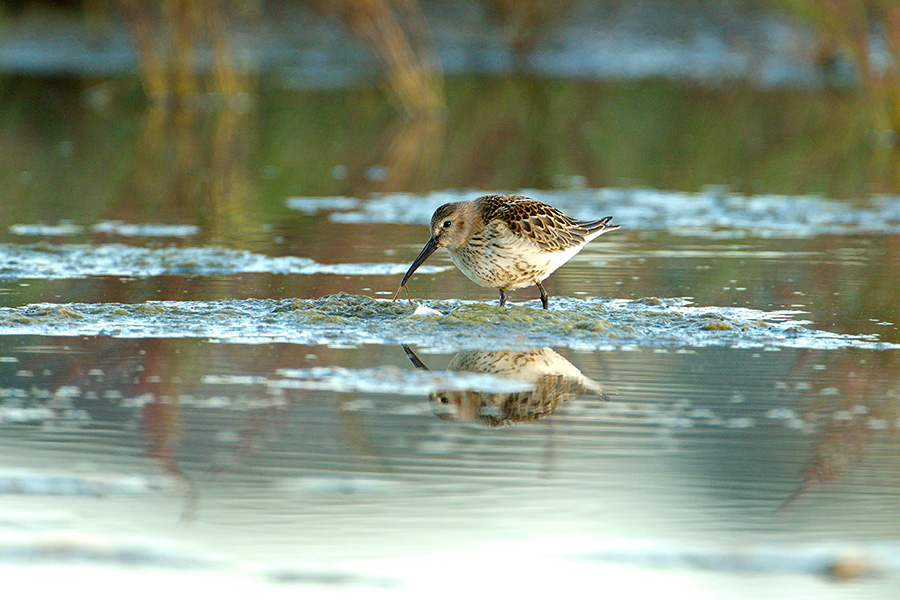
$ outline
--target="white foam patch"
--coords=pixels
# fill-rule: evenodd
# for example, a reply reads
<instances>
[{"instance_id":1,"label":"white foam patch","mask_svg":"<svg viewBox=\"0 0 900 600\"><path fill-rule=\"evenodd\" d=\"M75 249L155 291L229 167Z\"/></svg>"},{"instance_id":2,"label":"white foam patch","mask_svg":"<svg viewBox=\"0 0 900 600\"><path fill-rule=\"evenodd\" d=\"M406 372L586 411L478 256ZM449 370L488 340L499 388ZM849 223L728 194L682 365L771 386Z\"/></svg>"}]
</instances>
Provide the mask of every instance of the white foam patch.
<instances>
[{"instance_id":1,"label":"white foam patch","mask_svg":"<svg viewBox=\"0 0 900 600\"><path fill-rule=\"evenodd\" d=\"M348 474L347 476L311 476L281 479L278 483L278 487L283 491L293 495L350 495L377 496L404 489L400 481Z\"/></svg>"},{"instance_id":2,"label":"white foam patch","mask_svg":"<svg viewBox=\"0 0 900 600\"><path fill-rule=\"evenodd\" d=\"M896 541L857 545L841 543L825 543L801 545L759 545L736 548L718 546L696 547L654 542L645 543L624 540L585 554L585 558L601 562L618 563L649 567L689 568L694 570L760 574L799 573L853 578L900 573L900 544Z\"/></svg>"},{"instance_id":3,"label":"white foam patch","mask_svg":"<svg viewBox=\"0 0 900 600\"><path fill-rule=\"evenodd\" d=\"M70 223L64 222L56 225L36 224L18 224L8 227L11 234L23 236L45 236L49 237L77 235L84 232L83 227Z\"/></svg>"},{"instance_id":4,"label":"white foam patch","mask_svg":"<svg viewBox=\"0 0 900 600\"><path fill-rule=\"evenodd\" d=\"M199 233L199 227L195 225L157 224L130 224L119 221L103 221L92 226L91 231L127 237L189 237Z\"/></svg>"},{"instance_id":5,"label":"white foam patch","mask_svg":"<svg viewBox=\"0 0 900 600\"><path fill-rule=\"evenodd\" d=\"M70 496L90 496L95 497L113 495L131 495L157 492L164 486L162 481L138 475L114 474L77 474L50 472L42 470L23 468L0 468L0 494Z\"/></svg>"},{"instance_id":6,"label":"white foam patch","mask_svg":"<svg viewBox=\"0 0 900 600\"><path fill-rule=\"evenodd\" d=\"M97 565L118 566L132 569L137 566L182 569L214 566L221 563L221 559L209 555L203 555L175 544L149 539L135 539L133 535L128 539L98 536L74 532L63 531L32 534L0 534L0 563L6 568L11 564L46 566L50 565L75 564L82 566Z\"/></svg>"},{"instance_id":7,"label":"white foam patch","mask_svg":"<svg viewBox=\"0 0 900 600\"><path fill-rule=\"evenodd\" d=\"M535 387L527 382L495 375L444 371L426 371L385 367L362 369L349 369L341 367L317 367L308 369L286 369L277 371L284 379L269 381L267 385L274 388L329 390L339 392L356 392L423 396L438 391L476 391L491 394L514 393L530 391Z\"/></svg>"},{"instance_id":8,"label":"white foam patch","mask_svg":"<svg viewBox=\"0 0 900 600\"><path fill-rule=\"evenodd\" d=\"M863 202L845 202L814 196L796 196L774 195L746 196L715 188L700 193L691 193L642 189L605 188L570 190L521 190L517 192L555 206L573 217L587 219L613 215L615 222L630 229L665 230L675 234L717 238L733 238L747 235L765 237L808 237L816 235L882 232L900 233L900 203L895 196L879 196ZM403 223L427 225L434 210L443 203L473 199L485 193L479 190L433 192L425 196L406 194L389 194L374 198L353 211L331 214L330 219L337 222L368 223Z\"/></svg>"},{"instance_id":9,"label":"white foam patch","mask_svg":"<svg viewBox=\"0 0 900 600\"><path fill-rule=\"evenodd\" d=\"M156 276L204 276L249 273L296 274L303 275L326 274L351 275L396 275L405 273L409 265L396 263L351 263L321 264L309 258L292 256L272 257L247 251L212 247L186 248L147 248L118 244L85 245L77 244L51 246L35 245L31 246L0 245L0 280L81 278L95 276L145 277ZM418 270L425 273L434 273L446 270L452 267L424 266Z\"/></svg>"},{"instance_id":10,"label":"white foam patch","mask_svg":"<svg viewBox=\"0 0 900 600\"><path fill-rule=\"evenodd\" d=\"M129 237L188 237L199 233L199 227L195 225L181 224L156 224L152 223L136 224L131 224L120 221L102 221L90 227L92 232ZM69 236L85 233L85 227L67 222L63 222L56 225L36 224L17 224L9 227L10 233L23 236L48 237Z\"/></svg>"},{"instance_id":11,"label":"white foam patch","mask_svg":"<svg viewBox=\"0 0 900 600\"><path fill-rule=\"evenodd\" d=\"M362 205L361 199L346 197L293 197L286 200L286 204L288 208L302 212L311 215L327 211L345 211L357 209Z\"/></svg>"}]
</instances>

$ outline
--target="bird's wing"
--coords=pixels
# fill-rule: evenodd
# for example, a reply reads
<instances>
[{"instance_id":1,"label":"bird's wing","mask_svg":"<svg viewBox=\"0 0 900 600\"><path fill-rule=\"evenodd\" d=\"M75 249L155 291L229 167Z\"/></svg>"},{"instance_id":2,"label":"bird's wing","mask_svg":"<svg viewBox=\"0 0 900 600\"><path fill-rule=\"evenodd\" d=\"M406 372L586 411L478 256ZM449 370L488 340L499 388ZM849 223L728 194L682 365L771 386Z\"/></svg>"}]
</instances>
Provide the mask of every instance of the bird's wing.
<instances>
[{"instance_id":1,"label":"bird's wing","mask_svg":"<svg viewBox=\"0 0 900 600\"><path fill-rule=\"evenodd\" d=\"M497 206L493 216L503 222L514 234L523 236L533 241L542 249L549 252L555 252L584 244L586 236L590 230L551 206L535 200L523 197L515 197L509 201Z\"/></svg>"}]
</instances>

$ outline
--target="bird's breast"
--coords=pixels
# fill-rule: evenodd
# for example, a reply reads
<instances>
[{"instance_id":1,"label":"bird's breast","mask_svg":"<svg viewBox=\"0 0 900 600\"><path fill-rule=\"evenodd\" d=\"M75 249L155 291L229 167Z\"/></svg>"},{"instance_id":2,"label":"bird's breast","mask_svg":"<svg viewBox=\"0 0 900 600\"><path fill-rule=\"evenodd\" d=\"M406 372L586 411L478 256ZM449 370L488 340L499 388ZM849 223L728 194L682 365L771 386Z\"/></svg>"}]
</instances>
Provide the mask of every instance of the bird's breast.
<instances>
[{"instance_id":1,"label":"bird's breast","mask_svg":"<svg viewBox=\"0 0 900 600\"><path fill-rule=\"evenodd\" d=\"M535 281L541 281L563 264L581 248L574 248L561 252L546 252L532 242L510 235L497 235L492 237L475 236L466 243L456 248L449 248L452 262L470 279L481 286L511 289L533 285Z\"/></svg>"}]
</instances>

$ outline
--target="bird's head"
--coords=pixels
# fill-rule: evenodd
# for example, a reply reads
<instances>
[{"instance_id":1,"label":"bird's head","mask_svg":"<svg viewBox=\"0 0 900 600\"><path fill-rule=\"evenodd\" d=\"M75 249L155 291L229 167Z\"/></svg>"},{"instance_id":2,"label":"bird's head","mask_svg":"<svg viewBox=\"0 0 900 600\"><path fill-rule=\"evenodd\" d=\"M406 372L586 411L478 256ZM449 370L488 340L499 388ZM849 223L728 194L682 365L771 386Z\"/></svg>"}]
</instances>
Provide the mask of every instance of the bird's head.
<instances>
[{"instance_id":1,"label":"bird's head","mask_svg":"<svg viewBox=\"0 0 900 600\"><path fill-rule=\"evenodd\" d=\"M467 241L470 236L477 217L474 204L470 202L455 202L442 205L434 213L431 219L431 234L435 247L448 247L452 249L458 248Z\"/></svg>"},{"instance_id":2,"label":"bird's head","mask_svg":"<svg viewBox=\"0 0 900 600\"><path fill-rule=\"evenodd\" d=\"M401 288L418 267L438 248L447 247L452 250L458 248L468 240L477 222L478 216L475 204L471 202L455 202L442 205L433 214L430 225L431 237L421 251L408 270L401 283Z\"/></svg>"}]
</instances>

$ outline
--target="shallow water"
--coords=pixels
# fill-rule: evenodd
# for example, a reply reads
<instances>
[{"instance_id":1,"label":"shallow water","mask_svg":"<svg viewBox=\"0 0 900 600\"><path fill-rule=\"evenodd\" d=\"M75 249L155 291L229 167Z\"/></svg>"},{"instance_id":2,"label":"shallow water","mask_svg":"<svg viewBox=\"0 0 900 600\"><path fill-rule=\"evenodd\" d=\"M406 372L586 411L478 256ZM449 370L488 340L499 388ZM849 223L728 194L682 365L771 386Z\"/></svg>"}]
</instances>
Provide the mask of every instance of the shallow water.
<instances>
[{"instance_id":1,"label":"shallow water","mask_svg":"<svg viewBox=\"0 0 900 600\"><path fill-rule=\"evenodd\" d=\"M408 122L382 122L383 101L355 88L341 94L262 91L260 115L131 115L116 82L100 90L12 83L28 100L8 107L12 134L0 136L11 162L0 177L0 559L4 580L30 586L35 594L54 585L46 572L99 589L147 584L183 591L422 597L436 590L563 593L601 582L608 594L710 597L892 597L900 582L900 308L900 212L892 170L873 183L870 150L815 143L768 112L783 105L824 120L808 127L848 142L847 99L796 93L716 92L655 83L620 86L513 80L450 80L444 164L429 175L426 151L405 181L402 155L392 162L373 150L406 140ZM624 227L593 242L546 281L551 310L542 311L534 289L515 290L502 311L495 291L474 286L438 251L408 282L412 301L390 301L403 274L426 240L428 219L437 205L481 194L472 187L521 191L584 218L610 215ZM514 117L540 110L547 98L584 108L568 123ZM774 151L765 133L773 119L796 135ZM469 110L486 116L472 137L452 134ZM42 127L46 96L62 99L57 119ZM102 92L120 98L99 109L87 100ZM349 106L361 122L349 128L340 117ZM490 169L481 163L487 146L498 150ZM806 111L810 103L828 103L829 110Z\"/></svg>"},{"instance_id":2,"label":"shallow water","mask_svg":"<svg viewBox=\"0 0 900 600\"><path fill-rule=\"evenodd\" d=\"M518 568L522 550L570 576L563 590L602 574L614 589L679 590L685 594L883 596L900 582L900 416L896 314L867 285L867 272L885 273L879 285L894 286L897 275L891 204L835 223L816 201L798 201L794 212L761 226L762 219L727 207L766 206L764 198L727 201L719 221L686 232L663 217L603 237L548 280L552 310L543 311L531 290L517 291L501 311L492 292L470 284L438 253L409 283L416 305L431 308L431 315L389 297L423 240L422 220L447 194L361 203L321 203L308 215L327 236L348 227L372 245L359 248L360 262L334 262L326 250L283 256L197 243L193 232L127 228L103 243L84 243L90 224L76 231L43 231L25 223L11 227L5 243L0 333L1 552L10 575L41 589L33 570L44 565L88 565L113 582L120 567L139 564L180 586L238 583L251 589L414 594L429 590L445 565L467 570L486 560L499 569ZM664 194L633 192L629 203L575 210L622 214L626 223ZM485 574L464 579L490 588L497 581ZM558 587L555 577L536 575L534 586ZM395 224L392 210L407 215L412 224ZM391 230L398 244L378 245ZM375 215L351 225L352 215ZM612 192L581 192L602 199Z\"/></svg>"}]
</instances>

